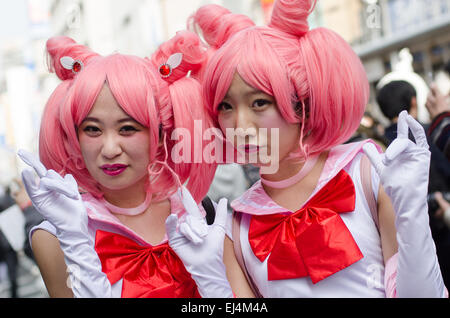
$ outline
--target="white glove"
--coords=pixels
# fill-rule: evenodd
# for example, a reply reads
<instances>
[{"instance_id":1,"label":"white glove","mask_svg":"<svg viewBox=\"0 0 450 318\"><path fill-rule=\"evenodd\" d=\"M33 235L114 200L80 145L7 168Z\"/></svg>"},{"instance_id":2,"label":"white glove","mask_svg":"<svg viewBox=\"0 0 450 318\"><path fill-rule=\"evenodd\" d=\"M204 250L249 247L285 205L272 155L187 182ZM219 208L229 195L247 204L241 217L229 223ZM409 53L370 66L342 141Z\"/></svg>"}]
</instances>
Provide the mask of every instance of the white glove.
<instances>
[{"instance_id":1,"label":"white glove","mask_svg":"<svg viewBox=\"0 0 450 318\"><path fill-rule=\"evenodd\" d=\"M225 228L227 216L227 199L221 199L217 206L215 220L213 224L208 227L195 201L187 189L183 187L178 192L182 197L182 201L187 213L187 217L179 226L180 233L176 230L179 223L178 217L172 213L166 220L166 231L168 236L169 244L180 258L197 285L200 295L205 298L233 298L233 293L227 279L225 266L223 262L223 253L225 233Z\"/></svg>"},{"instance_id":2,"label":"white glove","mask_svg":"<svg viewBox=\"0 0 450 318\"><path fill-rule=\"evenodd\" d=\"M30 198L37 211L55 227L58 240L62 249L70 277L72 290L75 297L111 297L111 286L106 276L101 269L101 263L89 239L88 230L88 218L86 209L79 193L77 183L70 173L63 178L53 170L47 170L41 162L31 154L20 149L18 154L21 159L35 170L40 179L39 185L36 181L35 175L31 169L27 169L22 172L23 183Z\"/></svg>"},{"instance_id":3,"label":"white glove","mask_svg":"<svg viewBox=\"0 0 450 318\"><path fill-rule=\"evenodd\" d=\"M398 249L398 262L396 288L398 297L444 297L446 291L441 274L434 243L429 226L429 220L427 199L430 159L430 154L424 130L421 125L404 110L399 116L398 125L398 136L387 149L385 154L379 154L373 145L369 143L362 147L375 168L383 186L393 205L395 212L395 223L397 231ZM415 143L408 139L408 125L411 130L416 141Z\"/></svg>"}]
</instances>

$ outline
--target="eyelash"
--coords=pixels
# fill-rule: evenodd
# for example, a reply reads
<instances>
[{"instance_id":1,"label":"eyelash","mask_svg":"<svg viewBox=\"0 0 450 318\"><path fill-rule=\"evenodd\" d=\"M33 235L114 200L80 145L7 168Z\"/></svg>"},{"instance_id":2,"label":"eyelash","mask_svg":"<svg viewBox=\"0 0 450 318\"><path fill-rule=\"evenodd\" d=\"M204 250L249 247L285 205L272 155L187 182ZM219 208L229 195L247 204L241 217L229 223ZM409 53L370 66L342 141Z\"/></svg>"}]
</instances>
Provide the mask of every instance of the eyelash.
<instances>
[{"instance_id":1,"label":"eyelash","mask_svg":"<svg viewBox=\"0 0 450 318\"><path fill-rule=\"evenodd\" d=\"M130 130L131 127L131 130L138 131L136 128L130 125L125 126L121 127L121 130L127 129L125 130Z\"/></svg>"},{"instance_id":2,"label":"eyelash","mask_svg":"<svg viewBox=\"0 0 450 318\"><path fill-rule=\"evenodd\" d=\"M259 108L263 108L264 106L272 104L273 103L269 100L263 99L257 99L253 101L252 106L252 107ZM228 110L232 109L232 107L229 103L223 102L219 104L217 108L219 112ZM261 104L263 105L254 105L256 104L260 103L259 104L263 103Z\"/></svg>"},{"instance_id":3,"label":"eyelash","mask_svg":"<svg viewBox=\"0 0 450 318\"><path fill-rule=\"evenodd\" d=\"M273 103L269 100L263 99L257 99L253 102L252 106L256 104L257 102L261 102L264 104L262 105L258 106L254 106L257 108L261 108L267 105L271 104Z\"/></svg>"},{"instance_id":4,"label":"eyelash","mask_svg":"<svg viewBox=\"0 0 450 318\"><path fill-rule=\"evenodd\" d=\"M129 135L135 132L137 132L140 130L130 125L125 125L127 126L122 126L119 131L119 132L123 132L127 135ZM94 126L87 126L82 130L85 132L92 135L93 134L98 135L102 132L101 131L98 127Z\"/></svg>"},{"instance_id":5,"label":"eyelash","mask_svg":"<svg viewBox=\"0 0 450 318\"><path fill-rule=\"evenodd\" d=\"M86 126L83 130L84 132L91 133L95 133L100 132L100 129L98 127L92 126Z\"/></svg>"},{"instance_id":6,"label":"eyelash","mask_svg":"<svg viewBox=\"0 0 450 318\"><path fill-rule=\"evenodd\" d=\"M126 134L131 134L135 132L136 132L140 131L134 127L130 125L125 126L121 127L120 132L125 131Z\"/></svg>"},{"instance_id":7,"label":"eyelash","mask_svg":"<svg viewBox=\"0 0 450 318\"><path fill-rule=\"evenodd\" d=\"M229 104L225 102L221 102L218 106L217 109L219 112L228 110L233 107ZM223 108L225 107L230 107L227 109Z\"/></svg>"}]
</instances>

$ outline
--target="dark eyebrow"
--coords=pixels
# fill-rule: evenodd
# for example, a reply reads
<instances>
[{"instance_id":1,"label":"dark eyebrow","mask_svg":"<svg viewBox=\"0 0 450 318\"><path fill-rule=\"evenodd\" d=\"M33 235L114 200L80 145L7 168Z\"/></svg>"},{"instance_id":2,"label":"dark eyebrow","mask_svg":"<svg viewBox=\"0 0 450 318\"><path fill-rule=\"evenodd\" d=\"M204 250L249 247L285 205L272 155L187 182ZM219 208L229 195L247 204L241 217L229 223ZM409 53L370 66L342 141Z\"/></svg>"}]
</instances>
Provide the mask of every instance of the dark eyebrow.
<instances>
[{"instance_id":1,"label":"dark eyebrow","mask_svg":"<svg viewBox=\"0 0 450 318\"><path fill-rule=\"evenodd\" d=\"M127 117L120 119L116 122L119 123L121 123L131 121L135 123L139 123L137 121L130 117ZM98 118L92 117L87 117L81 122L91 121L96 123L100 123L101 122Z\"/></svg>"},{"instance_id":2,"label":"dark eyebrow","mask_svg":"<svg viewBox=\"0 0 450 318\"><path fill-rule=\"evenodd\" d=\"M252 88L245 92L244 91L244 96L248 97L249 96L261 94L268 95L262 91L255 88ZM230 98L229 93L227 92L223 99L225 99Z\"/></svg>"},{"instance_id":3,"label":"dark eyebrow","mask_svg":"<svg viewBox=\"0 0 450 318\"><path fill-rule=\"evenodd\" d=\"M138 123L136 120L130 117L126 117L126 118L121 119L116 122L121 123L131 121L135 123Z\"/></svg>"},{"instance_id":4,"label":"dark eyebrow","mask_svg":"<svg viewBox=\"0 0 450 318\"><path fill-rule=\"evenodd\" d=\"M90 121L98 123L100 122L100 120L94 117L87 117L83 119L82 123L88 121Z\"/></svg>"},{"instance_id":5,"label":"dark eyebrow","mask_svg":"<svg viewBox=\"0 0 450 318\"><path fill-rule=\"evenodd\" d=\"M248 91L243 95L248 96L257 95L262 94L267 95L267 94L260 90L254 89Z\"/></svg>"}]
</instances>

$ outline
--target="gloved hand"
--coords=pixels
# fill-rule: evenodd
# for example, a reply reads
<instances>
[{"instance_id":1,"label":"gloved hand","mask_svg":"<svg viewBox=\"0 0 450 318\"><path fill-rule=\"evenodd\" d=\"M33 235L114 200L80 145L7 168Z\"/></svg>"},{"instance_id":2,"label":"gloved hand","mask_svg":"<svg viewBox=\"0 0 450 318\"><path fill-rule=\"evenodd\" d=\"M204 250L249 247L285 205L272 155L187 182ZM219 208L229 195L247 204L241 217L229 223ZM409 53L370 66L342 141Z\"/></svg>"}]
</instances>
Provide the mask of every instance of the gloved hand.
<instances>
[{"instance_id":1,"label":"gloved hand","mask_svg":"<svg viewBox=\"0 0 450 318\"><path fill-rule=\"evenodd\" d=\"M35 175L31 169L27 169L22 172L23 183L30 198L37 211L55 227L58 240L63 251L71 282L71 287L75 297L111 297L111 286L106 276L102 271L101 263L89 239L88 230L88 219L87 212L78 190L78 186L72 175L68 174L63 178L53 170L47 170L41 162L31 154L20 149L18 154L21 159L35 170L40 180L37 185Z\"/></svg>"},{"instance_id":2,"label":"gloved hand","mask_svg":"<svg viewBox=\"0 0 450 318\"><path fill-rule=\"evenodd\" d=\"M166 231L168 236L169 244L180 258L197 285L199 292L202 297L215 298L233 298L233 293L227 279L225 266L223 262L223 253L225 233L225 228L227 216L227 199L221 199L217 205L215 221L212 225L208 226L203 218L195 201L187 189L182 187L178 194L182 196L182 201L187 213L186 219L180 223L177 216L172 214L166 219ZM176 230L179 223L179 232Z\"/></svg>"},{"instance_id":3,"label":"gloved hand","mask_svg":"<svg viewBox=\"0 0 450 318\"><path fill-rule=\"evenodd\" d=\"M398 251L398 262L396 288L398 297L445 297L445 288L436 254L436 250L429 226L429 221L427 199L430 158L430 154L424 130L421 125L410 116L405 110L399 116L398 125L398 136L387 149L385 154L379 154L373 144L367 143L363 148L379 176L385 191L391 200L395 213L395 223L397 231ZM415 143L408 139L408 128L410 128L417 143Z\"/></svg>"}]
</instances>

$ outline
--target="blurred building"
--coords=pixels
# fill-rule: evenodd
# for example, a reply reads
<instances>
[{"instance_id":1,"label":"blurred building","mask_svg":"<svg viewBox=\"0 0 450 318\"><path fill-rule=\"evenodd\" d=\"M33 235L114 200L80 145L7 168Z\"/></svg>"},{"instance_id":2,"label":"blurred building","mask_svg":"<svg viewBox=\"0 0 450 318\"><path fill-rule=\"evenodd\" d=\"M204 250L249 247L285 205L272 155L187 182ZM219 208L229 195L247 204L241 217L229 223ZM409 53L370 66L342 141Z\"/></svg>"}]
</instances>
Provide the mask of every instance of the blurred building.
<instances>
[{"instance_id":1,"label":"blurred building","mask_svg":"<svg viewBox=\"0 0 450 318\"><path fill-rule=\"evenodd\" d=\"M161 43L186 26L186 20L199 6L210 3L222 4L233 12L246 14L259 25L265 24L269 19L274 0L61 0L17 0L13 2L1 0L8 9L0 17L26 21L5 32L12 35L7 40L0 43L0 150L0 159L6 151L10 154L20 146L36 151L40 114L50 93L59 81L46 70L44 53L46 38L56 35L69 35L78 42L87 45L100 54L109 54L116 51L147 57ZM412 68L429 84L435 73L450 57L450 0L319 0L310 19L311 28L324 26L337 32L353 46L366 68L372 91L369 108L373 108L376 86L384 76L401 64L399 52L407 47L412 57ZM9 12L12 2L19 8ZM0 161L0 167L6 166Z\"/></svg>"},{"instance_id":2,"label":"blurred building","mask_svg":"<svg viewBox=\"0 0 450 318\"><path fill-rule=\"evenodd\" d=\"M127 54L134 54L142 56L148 55L155 46L162 41L164 32L161 14L161 1L147 0L131 0L127 1L113 0L51 0L50 8L52 35L63 35L70 36L78 42L87 45L100 54L110 54L116 51Z\"/></svg>"},{"instance_id":3,"label":"blurred building","mask_svg":"<svg viewBox=\"0 0 450 318\"><path fill-rule=\"evenodd\" d=\"M7 185L13 177L17 177L22 164L17 160L16 152L19 147L33 151L37 150L38 131L41 113L50 89L45 90L47 73L45 69L43 46L49 33L48 22L47 0L18 0L13 2L1 0L2 10L0 17L5 26L0 34L0 180L0 184Z\"/></svg>"},{"instance_id":4,"label":"blurred building","mask_svg":"<svg viewBox=\"0 0 450 318\"><path fill-rule=\"evenodd\" d=\"M374 103L376 84L388 73L394 71L405 63L405 58L401 58L407 53L399 54L402 49L408 49L412 58L411 63L413 71L422 77L426 84L430 84L436 73L450 58L450 0L319 0L311 24L317 26L324 26L335 31L345 38L353 47L362 60L365 67L372 90L370 108ZM420 86L421 95L426 95L426 91L422 93L422 84ZM425 105L421 105L423 112ZM422 118L426 117L424 113Z\"/></svg>"},{"instance_id":5,"label":"blurred building","mask_svg":"<svg viewBox=\"0 0 450 318\"><path fill-rule=\"evenodd\" d=\"M430 80L434 71L442 66L450 57L450 0L319 0L313 17L312 26L324 26L337 32L352 45L367 67L370 82L379 80L385 73L392 70L392 65L398 61L398 52L407 46L413 56L413 62L414 70ZM370 67L374 64L378 67Z\"/></svg>"},{"instance_id":6,"label":"blurred building","mask_svg":"<svg viewBox=\"0 0 450 318\"><path fill-rule=\"evenodd\" d=\"M249 0L245 1L231 0L130 0L126 1L118 0L50 0L51 27L53 35L67 35L79 42L87 45L100 54L109 54L115 51L143 56L147 56L153 52L160 43L173 36L179 30L185 29L188 17L199 7L204 4L213 3L224 5L234 12L245 13L261 23L264 21L263 15L264 13L261 4L265 0Z\"/></svg>"},{"instance_id":7,"label":"blurred building","mask_svg":"<svg viewBox=\"0 0 450 318\"><path fill-rule=\"evenodd\" d=\"M450 58L450 0L380 0L375 3L366 5L366 19L371 8L377 8L375 12L380 15L380 30L371 27L370 19L366 21L364 35L355 45L355 49L365 64L373 88L382 75L380 68L385 74L391 72L399 74L399 68L406 67L402 65L405 60L403 48L407 48L411 55L411 62L412 70L422 78L424 83L420 82L417 77L410 82L416 89L418 95L419 119L424 122L428 121L428 113L424 106L428 92L426 85L431 83L435 77L436 73Z\"/></svg>"}]
</instances>

